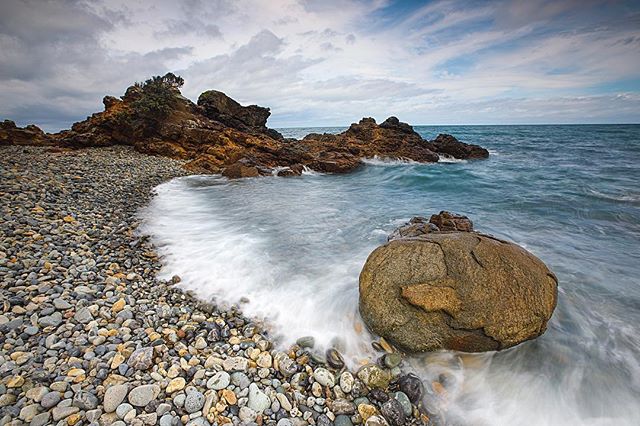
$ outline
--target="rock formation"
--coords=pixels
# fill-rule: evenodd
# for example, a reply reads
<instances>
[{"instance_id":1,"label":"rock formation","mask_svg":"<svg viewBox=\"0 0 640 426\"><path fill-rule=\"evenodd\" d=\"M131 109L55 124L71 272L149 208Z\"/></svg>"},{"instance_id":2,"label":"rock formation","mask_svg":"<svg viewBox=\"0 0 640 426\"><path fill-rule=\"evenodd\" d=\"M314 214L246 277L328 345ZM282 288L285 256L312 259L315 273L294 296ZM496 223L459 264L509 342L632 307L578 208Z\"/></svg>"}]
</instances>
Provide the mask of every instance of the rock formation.
<instances>
[{"instance_id":1,"label":"rock formation","mask_svg":"<svg viewBox=\"0 0 640 426\"><path fill-rule=\"evenodd\" d=\"M409 125L392 116L378 125L373 118L365 118L340 134L311 134L300 140L284 139L280 133L265 126L271 110L255 105L243 106L220 91L210 90L201 94L196 104L181 95L179 88L183 82L181 78L169 73L129 87L120 99L110 96L103 98L105 109L57 134L45 134L34 125L21 130L7 120L0 129L0 143L46 143L71 148L96 147L114 145L132 145L140 152L189 160L185 167L193 173L223 173L229 177L242 177L273 174L274 168L279 168L278 176L299 175L305 166L321 172L346 173L359 167L363 158L372 157L413 160L419 162L436 162L441 154L464 158L486 158L489 152L478 146L463 143L449 135L440 135L433 141L426 141Z\"/></svg>"},{"instance_id":2,"label":"rock formation","mask_svg":"<svg viewBox=\"0 0 640 426\"><path fill-rule=\"evenodd\" d=\"M38 127L34 125L29 125L23 128L16 126L15 122L9 120L0 121L0 145L45 145L50 142L48 136Z\"/></svg>"},{"instance_id":3,"label":"rock formation","mask_svg":"<svg viewBox=\"0 0 640 426\"><path fill-rule=\"evenodd\" d=\"M554 274L535 256L515 244L474 232L470 221L465 217L444 212L427 222L423 218L414 220L395 233L390 242L376 249L369 257L360 275L360 312L365 322L371 330L406 351L417 352L446 349L474 352L505 349L542 335L557 303L557 280Z\"/></svg>"}]
</instances>

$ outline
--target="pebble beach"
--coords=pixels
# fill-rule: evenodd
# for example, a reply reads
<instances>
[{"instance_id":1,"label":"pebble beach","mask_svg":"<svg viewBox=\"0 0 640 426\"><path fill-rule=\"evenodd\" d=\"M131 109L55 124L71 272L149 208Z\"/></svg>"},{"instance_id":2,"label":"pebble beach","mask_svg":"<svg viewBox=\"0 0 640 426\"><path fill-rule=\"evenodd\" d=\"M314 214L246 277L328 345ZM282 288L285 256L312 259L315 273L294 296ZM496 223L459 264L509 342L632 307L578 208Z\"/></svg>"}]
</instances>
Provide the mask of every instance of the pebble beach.
<instances>
[{"instance_id":1,"label":"pebble beach","mask_svg":"<svg viewBox=\"0 0 640 426\"><path fill-rule=\"evenodd\" d=\"M126 146L69 151L40 147L0 147L0 300L0 425L164 425L265 424L284 426L309 424L349 426L353 424L380 425L421 424L429 421L426 412L418 408L424 387L415 376L400 372L401 357L382 341L379 360L350 373L336 350L330 350L324 357L311 354L313 337L302 338L291 348L278 347L259 322L243 316L240 306L221 306L195 298L179 289L180 276L164 282L155 277L162 264L149 240L137 231L140 220L136 213L147 204L156 185L185 173L181 161L141 154Z\"/></svg>"}]
</instances>

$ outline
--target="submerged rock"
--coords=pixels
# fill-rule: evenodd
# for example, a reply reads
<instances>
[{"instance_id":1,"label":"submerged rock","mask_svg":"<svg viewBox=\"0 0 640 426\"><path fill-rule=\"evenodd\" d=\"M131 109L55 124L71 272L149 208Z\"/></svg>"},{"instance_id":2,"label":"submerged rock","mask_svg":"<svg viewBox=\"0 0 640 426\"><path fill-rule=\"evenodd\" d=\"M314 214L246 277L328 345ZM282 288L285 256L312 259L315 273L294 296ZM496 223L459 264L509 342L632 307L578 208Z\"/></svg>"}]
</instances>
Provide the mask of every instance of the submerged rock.
<instances>
[{"instance_id":1,"label":"submerged rock","mask_svg":"<svg viewBox=\"0 0 640 426\"><path fill-rule=\"evenodd\" d=\"M474 232L460 232L459 229L472 229L472 223L465 217L443 212L427 224L421 222L413 223L390 242L374 251L369 257L360 275L360 313L371 330L406 351L417 352L447 349L474 352L505 349L543 334L555 308L557 299L557 280L554 274L535 256L515 244ZM423 233L414 232L416 224L440 226L452 232L441 232L430 227Z\"/></svg>"}]
</instances>

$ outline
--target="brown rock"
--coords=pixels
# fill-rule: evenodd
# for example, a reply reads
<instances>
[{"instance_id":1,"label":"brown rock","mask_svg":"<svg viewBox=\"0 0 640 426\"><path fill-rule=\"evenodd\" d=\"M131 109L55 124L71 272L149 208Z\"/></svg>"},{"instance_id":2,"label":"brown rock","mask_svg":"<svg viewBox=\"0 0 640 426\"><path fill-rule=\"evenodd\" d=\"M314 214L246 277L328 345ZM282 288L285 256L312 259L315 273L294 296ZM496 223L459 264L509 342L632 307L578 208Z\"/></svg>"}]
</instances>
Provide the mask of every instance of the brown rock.
<instances>
[{"instance_id":1,"label":"brown rock","mask_svg":"<svg viewBox=\"0 0 640 426\"><path fill-rule=\"evenodd\" d=\"M241 178L248 177L256 177L260 174L257 168L253 166L248 166L243 164L239 162L237 162L227 167L226 167L222 173L222 175L231 179Z\"/></svg>"},{"instance_id":2,"label":"brown rock","mask_svg":"<svg viewBox=\"0 0 640 426\"><path fill-rule=\"evenodd\" d=\"M461 142L453 136L446 134L440 134L431 142L435 148L435 151L441 154L448 155L457 159L478 159L487 158L489 154L488 150L477 145L468 144Z\"/></svg>"},{"instance_id":3,"label":"brown rock","mask_svg":"<svg viewBox=\"0 0 640 426\"><path fill-rule=\"evenodd\" d=\"M551 271L537 258L519 246L484 235L470 232L431 232L416 238L394 240L375 250L369 257L360 275L360 313L371 330L406 351L416 352L446 349L474 352L504 349L538 336L543 333L556 305L557 297L557 280Z\"/></svg>"}]
</instances>

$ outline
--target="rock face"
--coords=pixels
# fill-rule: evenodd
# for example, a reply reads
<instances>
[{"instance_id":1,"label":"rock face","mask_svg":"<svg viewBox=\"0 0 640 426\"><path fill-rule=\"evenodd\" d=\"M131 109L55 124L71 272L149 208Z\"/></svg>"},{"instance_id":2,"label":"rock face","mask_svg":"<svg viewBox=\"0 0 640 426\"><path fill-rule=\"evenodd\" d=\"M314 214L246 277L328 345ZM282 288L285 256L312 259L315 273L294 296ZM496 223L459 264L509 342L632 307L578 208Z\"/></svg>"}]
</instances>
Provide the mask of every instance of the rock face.
<instances>
[{"instance_id":1,"label":"rock face","mask_svg":"<svg viewBox=\"0 0 640 426\"><path fill-rule=\"evenodd\" d=\"M115 145L133 145L139 152L190 160L184 167L192 173L222 173L231 178L273 174L275 168L280 176L299 175L305 167L323 172L342 173L353 171L361 165L363 158L375 157L412 160L418 162L437 162L440 155L449 155L458 158L485 158L489 152L477 146L465 144L448 135L440 135L433 141L425 140L409 125L392 116L378 125L373 118L364 118L341 134L310 134L301 140L284 139L280 133L265 126L271 110L257 105L243 106L223 93L212 89L201 94L196 105L178 91L183 80L170 73L129 87L120 99L106 95L103 100L105 110L74 124L71 129L55 134L46 134L36 127L17 128L13 122L6 121L0 125L0 144L45 143L70 148L97 147Z\"/></svg>"},{"instance_id":2,"label":"rock face","mask_svg":"<svg viewBox=\"0 0 640 426\"><path fill-rule=\"evenodd\" d=\"M557 280L554 274L535 256L515 244L474 232L445 231L429 228L429 232L405 237L399 236L374 251L369 257L360 275L360 312L365 322L371 330L406 351L417 352L445 349L474 352L506 349L542 334L555 308L557 299ZM436 221L452 214L439 214ZM459 223L464 221L456 215Z\"/></svg>"},{"instance_id":3,"label":"rock face","mask_svg":"<svg viewBox=\"0 0 640 426\"><path fill-rule=\"evenodd\" d=\"M440 134L431 142L434 146L437 152L459 159L476 159L487 158L489 154L488 150L477 145L463 143L457 140L454 136L446 134Z\"/></svg>"},{"instance_id":4,"label":"rock face","mask_svg":"<svg viewBox=\"0 0 640 426\"><path fill-rule=\"evenodd\" d=\"M271 113L269 108L253 105L244 107L237 102L220 91L213 90L209 90L204 92L199 96L197 104L201 107L205 116L209 118L241 131L251 133L263 133L275 139L283 139L282 135L273 129L268 129L266 125L267 120Z\"/></svg>"},{"instance_id":5,"label":"rock face","mask_svg":"<svg viewBox=\"0 0 640 426\"><path fill-rule=\"evenodd\" d=\"M34 125L29 125L23 128L17 127L14 121L9 120L0 121L0 145L45 145L49 143L47 136L40 128Z\"/></svg>"}]
</instances>

